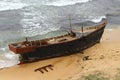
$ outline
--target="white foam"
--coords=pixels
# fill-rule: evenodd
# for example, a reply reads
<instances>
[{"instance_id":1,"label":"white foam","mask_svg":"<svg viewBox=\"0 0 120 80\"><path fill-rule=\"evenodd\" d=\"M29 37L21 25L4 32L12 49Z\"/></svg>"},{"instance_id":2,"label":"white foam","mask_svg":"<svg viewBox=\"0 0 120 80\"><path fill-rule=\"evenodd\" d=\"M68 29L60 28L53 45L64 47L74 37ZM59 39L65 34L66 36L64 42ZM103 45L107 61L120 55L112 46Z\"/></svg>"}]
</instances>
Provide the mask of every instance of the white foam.
<instances>
[{"instance_id":1,"label":"white foam","mask_svg":"<svg viewBox=\"0 0 120 80\"><path fill-rule=\"evenodd\" d=\"M4 1L0 1L0 11L9 10L20 9L26 6L27 6L27 5L20 2L10 2Z\"/></svg>"},{"instance_id":2,"label":"white foam","mask_svg":"<svg viewBox=\"0 0 120 80\"><path fill-rule=\"evenodd\" d=\"M9 60L0 60L0 70L2 68L9 67L19 64L19 61L15 60L11 60L7 59Z\"/></svg>"},{"instance_id":3,"label":"white foam","mask_svg":"<svg viewBox=\"0 0 120 80\"><path fill-rule=\"evenodd\" d=\"M48 25L44 23L44 26L43 25L42 26L39 23L36 23L36 24L34 22L33 23L29 23L28 22L24 25L24 27L27 26L26 28L23 29L23 33L25 36L28 36L31 37L31 36L39 35L39 34L45 34L51 31L54 31L59 29L59 27L55 27L55 26L49 26ZM28 25L28 26L27 25ZM31 25L31 26L30 26Z\"/></svg>"},{"instance_id":4,"label":"white foam","mask_svg":"<svg viewBox=\"0 0 120 80\"><path fill-rule=\"evenodd\" d=\"M47 5L60 6L72 5L78 3L85 3L93 0L59 0L55 2L49 2L45 4Z\"/></svg>"},{"instance_id":5,"label":"white foam","mask_svg":"<svg viewBox=\"0 0 120 80\"><path fill-rule=\"evenodd\" d=\"M19 55L16 55L9 51L3 51L5 52L1 54L0 57L0 68L8 67L16 65L19 63Z\"/></svg>"},{"instance_id":6,"label":"white foam","mask_svg":"<svg viewBox=\"0 0 120 80\"><path fill-rule=\"evenodd\" d=\"M2 50L3 51L7 50L5 49L7 48L0 48L0 52Z\"/></svg>"},{"instance_id":7,"label":"white foam","mask_svg":"<svg viewBox=\"0 0 120 80\"><path fill-rule=\"evenodd\" d=\"M113 29L105 29L108 31L113 31Z\"/></svg>"},{"instance_id":8,"label":"white foam","mask_svg":"<svg viewBox=\"0 0 120 80\"><path fill-rule=\"evenodd\" d=\"M53 24L46 21L47 20L48 20L46 16L41 16L41 13L33 11L35 10L33 9L31 9L30 12L24 12L24 19L21 20L21 22L23 29L23 34L24 36L28 36L29 37L38 35L45 34L51 31L57 30L61 27L56 26Z\"/></svg>"},{"instance_id":9,"label":"white foam","mask_svg":"<svg viewBox=\"0 0 120 80\"><path fill-rule=\"evenodd\" d=\"M96 23L97 23L101 21L103 21L101 20L106 18L106 16L100 16L98 17L97 17L93 19L89 20Z\"/></svg>"}]
</instances>

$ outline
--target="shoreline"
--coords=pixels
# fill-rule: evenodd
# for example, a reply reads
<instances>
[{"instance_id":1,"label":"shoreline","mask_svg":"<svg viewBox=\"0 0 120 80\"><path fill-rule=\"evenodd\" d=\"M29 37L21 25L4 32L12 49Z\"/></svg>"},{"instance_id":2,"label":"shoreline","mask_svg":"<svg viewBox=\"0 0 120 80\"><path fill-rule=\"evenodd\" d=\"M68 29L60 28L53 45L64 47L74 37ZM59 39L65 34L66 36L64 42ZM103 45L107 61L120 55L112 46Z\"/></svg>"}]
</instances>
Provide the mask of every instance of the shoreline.
<instances>
[{"instance_id":1,"label":"shoreline","mask_svg":"<svg viewBox=\"0 0 120 80\"><path fill-rule=\"evenodd\" d=\"M116 37L120 34L120 27L115 27L117 28L109 28L105 29L105 30L101 39L101 42L111 42L120 41L120 37Z\"/></svg>"},{"instance_id":2,"label":"shoreline","mask_svg":"<svg viewBox=\"0 0 120 80\"><path fill-rule=\"evenodd\" d=\"M81 54L79 53L68 56L57 58L46 60L36 62L27 64L19 65L18 65L11 67L0 70L0 78L3 80L11 80L9 79L16 80L67 80L76 80L80 79L81 80L81 77L86 76L87 76L90 74L95 74L99 73L106 77L112 79L110 80L114 80L115 76L119 73L120 69L120 49L120 37L116 37L120 34L120 28L111 28L109 29L105 29L104 33L102 37L101 42L91 47L90 48L83 51L84 53L85 54ZM39 72L34 72L34 70L43 66L48 65L48 64L52 64L54 66L53 69L54 70L49 70L49 71L42 74ZM84 62L83 58L86 56L89 56L89 60L85 60ZM26 75L29 74L29 76Z\"/></svg>"}]
</instances>

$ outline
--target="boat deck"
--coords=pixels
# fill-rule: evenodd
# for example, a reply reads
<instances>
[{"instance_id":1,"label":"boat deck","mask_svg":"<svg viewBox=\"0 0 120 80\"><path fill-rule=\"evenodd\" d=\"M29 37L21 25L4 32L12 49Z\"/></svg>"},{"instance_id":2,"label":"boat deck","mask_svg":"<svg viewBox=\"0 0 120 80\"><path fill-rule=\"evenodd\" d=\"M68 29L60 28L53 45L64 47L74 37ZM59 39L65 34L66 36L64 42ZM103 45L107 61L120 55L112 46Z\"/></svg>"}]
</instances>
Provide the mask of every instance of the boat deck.
<instances>
[{"instance_id":1,"label":"boat deck","mask_svg":"<svg viewBox=\"0 0 120 80\"><path fill-rule=\"evenodd\" d=\"M56 37L45 39L41 40L29 41L25 41L11 44L10 46L11 46L15 48L19 48L32 47L37 46L35 47L47 45L60 43L74 40L83 36L85 36L96 30L97 29L88 29L90 30L86 30L83 32L80 30L79 30L75 32L73 32L77 35L74 37L69 34L64 35Z\"/></svg>"},{"instance_id":2,"label":"boat deck","mask_svg":"<svg viewBox=\"0 0 120 80\"><path fill-rule=\"evenodd\" d=\"M62 42L69 41L76 39L76 37L72 37L69 35L67 36L66 36L59 38L55 38L48 40L49 45L50 44L53 44Z\"/></svg>"}]
</instances>

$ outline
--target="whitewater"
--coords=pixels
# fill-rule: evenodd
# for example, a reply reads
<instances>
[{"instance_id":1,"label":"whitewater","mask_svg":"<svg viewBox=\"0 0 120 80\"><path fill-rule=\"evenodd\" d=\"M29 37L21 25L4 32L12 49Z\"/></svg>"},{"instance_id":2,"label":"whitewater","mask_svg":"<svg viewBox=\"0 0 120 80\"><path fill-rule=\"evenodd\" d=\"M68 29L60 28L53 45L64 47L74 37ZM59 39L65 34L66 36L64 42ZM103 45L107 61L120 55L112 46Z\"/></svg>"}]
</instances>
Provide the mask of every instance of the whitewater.
<instances>
[{"instance_id":1,"label":"whitewater","mask_svg":"<svg viewBox=\"0 0 120 80\"><path fill-rule=\"evenodd\" d=\"M78 24L77 26L83 23L85 24L83 25L87 25L91 22L92 23L98 23L104 19L108 19L111 24L119 24L120 20L120 0L75 0L1 0L0 3L0 68L9 67L18 64L19 62L18 57L19 59L19 55L16 55L8 49L8 44L13 42L26 40L25 39L25 37L29 37L27 38L31 40L36 39L41 39L45 38L60 35L65 33L60 30L68 28L69 24L68 18L68 15L70 15L72 19L72 24L73 28L76 28L76 24Z\"/></svg>"}]
</instances>

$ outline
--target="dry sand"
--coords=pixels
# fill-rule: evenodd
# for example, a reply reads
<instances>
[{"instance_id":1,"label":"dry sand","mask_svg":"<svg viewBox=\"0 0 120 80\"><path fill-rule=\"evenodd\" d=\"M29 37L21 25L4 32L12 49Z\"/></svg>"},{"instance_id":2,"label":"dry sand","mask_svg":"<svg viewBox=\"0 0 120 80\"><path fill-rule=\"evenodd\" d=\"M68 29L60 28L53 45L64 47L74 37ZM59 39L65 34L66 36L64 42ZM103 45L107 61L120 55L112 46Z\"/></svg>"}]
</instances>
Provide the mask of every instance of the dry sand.
<instances>
[{"instance_id":1,"label":"dry sand","mask_svg":"<svg viewBox=\"0 0 120 80\"><path fill-rule=\"evenodd\" d=\"M106 29L104 34L100 43L84 51L84 54L80 54L80 53L77 54L64 57L57 58L41 61L27 64L14 66L14 67L7 68L0 70L0 80L67 80L83 80L79 77L90 75L88 74L95 74L100 73L106 77L111 78L109 79L114 80L116 75L120 72L120 36L119 38L120 33L120 29L118 28L116 29ZM41 72L38 71L36 73L34 70L43 66L48 65L48 64L52 64L54 66L53 69L53 70L48 69L48 72L44 71L43 75ZM83 58L86 56L89 56L89 60L85 60L84 62ZM87 79L90 80L92 79ZM120 78L118 79L119 80Z\"/></svg>"}]
</instances>

